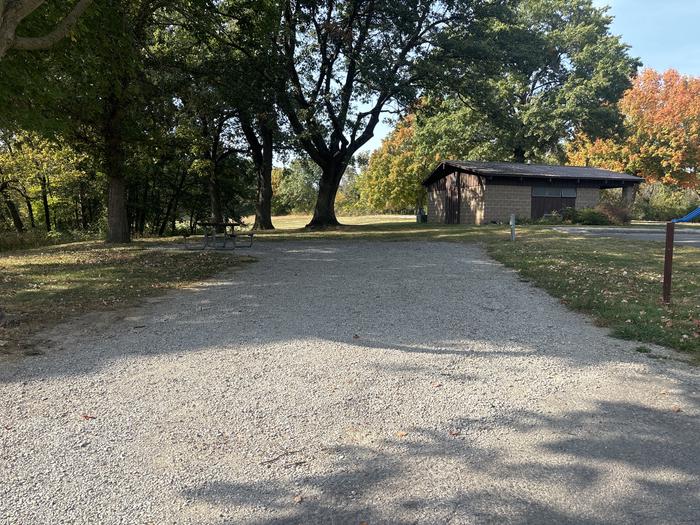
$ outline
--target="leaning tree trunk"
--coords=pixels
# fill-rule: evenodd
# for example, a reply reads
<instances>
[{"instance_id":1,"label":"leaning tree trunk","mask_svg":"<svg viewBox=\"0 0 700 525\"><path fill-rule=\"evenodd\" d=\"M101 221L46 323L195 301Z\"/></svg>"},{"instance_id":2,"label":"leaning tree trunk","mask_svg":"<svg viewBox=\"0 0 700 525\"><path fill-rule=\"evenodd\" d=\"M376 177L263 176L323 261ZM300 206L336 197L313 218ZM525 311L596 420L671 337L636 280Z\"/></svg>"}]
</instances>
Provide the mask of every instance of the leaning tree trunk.
<instances>
[{"instance_id":1,"label":"leaning tree trunk","mask_svg":"<svg viewBox=\"0 0 700 525\"><path fill-rule=\"evenodd\" d=\"M306 228L315 229L321 229L339 225L335 212L335 202L341 179L345 170L346 164L332 164L323 170L321 178L319 182L319 190L313 216L311 220L306 226Z\"/></svg>"},{"instance_id":2,"label":"leaning tree trunk","mask_svg":"<svg viewBox=\"0 0 700 525\"><path fill-rule=\"evenodd\" d=\"M3 195L4 200L13 222L14 226L18 233L24 233L24 226L20 215L16 205L7 195Z\"/></svg>"}]
</instances>

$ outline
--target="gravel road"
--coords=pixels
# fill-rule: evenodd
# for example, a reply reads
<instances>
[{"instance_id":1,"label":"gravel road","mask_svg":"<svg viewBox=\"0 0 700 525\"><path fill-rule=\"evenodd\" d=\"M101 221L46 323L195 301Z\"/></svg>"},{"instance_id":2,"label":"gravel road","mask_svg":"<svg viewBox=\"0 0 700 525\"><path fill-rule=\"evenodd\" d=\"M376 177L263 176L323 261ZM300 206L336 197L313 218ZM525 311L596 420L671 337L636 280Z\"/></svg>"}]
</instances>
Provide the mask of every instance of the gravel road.
<instances>
[{"instance_id":1,"label":"gravel road","mask_svg":"<svg viewBox=\"0 0 700 525\"><path fill-rule=\"evenodd\" d=\"M16 524L196 524L563 523L698 523L700 516L700 381L698 369L671 359L653 359L634 350L638 344L616 340L484 255L477 246L449 243L339 242L259 243L252 253L260 261L191 288L111 316L91 315L46 334L54 346L44 355L0 364L0 522Z\"/></svg>"},{"instance_id":2,"label":"gravel road","mask_svg":"<svg viewBox=\"0 0 700 525\"><path fill-rule=\"evenodd\" d=\"M591 227L573 226L555 226L552 229L562 232L595 237L615 237L630 240L639 240L648 241L665 242L666 233L664 225L650 227L617 227L595 226ZM681 224L676 227L674 238L674 244L677 246L700 248L700 228L690 227Z\"/></svg>"}]
</instances>

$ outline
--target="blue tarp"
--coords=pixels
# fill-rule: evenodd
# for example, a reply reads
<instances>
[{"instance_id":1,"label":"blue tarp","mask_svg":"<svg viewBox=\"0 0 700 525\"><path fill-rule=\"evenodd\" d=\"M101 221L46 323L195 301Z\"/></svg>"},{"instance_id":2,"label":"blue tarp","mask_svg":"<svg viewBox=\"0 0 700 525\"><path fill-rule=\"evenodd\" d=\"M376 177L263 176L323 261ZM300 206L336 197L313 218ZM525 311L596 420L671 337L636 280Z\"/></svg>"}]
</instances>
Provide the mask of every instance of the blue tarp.
<instances>
[{"instance_id":1,"label":"blue tarp","mask_svg":"<svg viewBox=\"0 0 700 525\"><path fill-rule=\"evenodd\" d=\"M688 222L690 222L696 219L700 218L700 207L681 218L672 220L673 223Z\"/></svg>"}]
</instances>

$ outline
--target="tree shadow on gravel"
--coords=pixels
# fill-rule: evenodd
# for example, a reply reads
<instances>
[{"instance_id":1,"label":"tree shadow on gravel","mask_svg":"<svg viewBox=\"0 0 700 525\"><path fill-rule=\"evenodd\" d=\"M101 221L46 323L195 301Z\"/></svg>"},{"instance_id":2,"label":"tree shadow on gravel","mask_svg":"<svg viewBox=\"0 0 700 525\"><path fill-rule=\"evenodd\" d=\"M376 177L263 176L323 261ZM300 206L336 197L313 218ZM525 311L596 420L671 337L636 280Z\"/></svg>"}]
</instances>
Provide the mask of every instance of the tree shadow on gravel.
<instances>
[{"instance_id":1,"label":"tree shadow on gravel","mask_svg":"<svg viewBox=\"0 0 700 525\"><path fill-rule=\"evenodd\" d=\"M688 416L628 403L601 402L592 410L576 410L556 417L522 411L509 418L506 435L500 432L505 426L491 427L492 439L485 439L482 427L477 433L471 421L461 421L463 432L458 436L432 429L409 428L404 439L388 438L371 445L338 445L325 450L332 462L318 472L305 467L292 479L284 469L272 468L264 481L215 481L184 490L180 496L192 503L205 502L224 518L245 508L250 513L246 523L269 525L285 523L336 523L340 524L379 523L563 523L601 525L611 523L695 523L700 512L700 461L698 453L696 420ZM512 452L535 440L530 456ZM300 503L294 500L299 494L304 498ZM224 523L238 523L234 517Z\"/></svg>"},{"instance_id":2,"label":"tree shadow on gravel","mask_svg":"<svg viewBox=\"0 0 700 525\"><path fill-rule=\"evenodd\" d=\"M108 372L107 382L128 386L128 394L140 399L158 393L176 398L194 378L219 386L226 377L247 372L241 403L270 370L285 370L268 390L288 395L287 382L300 378L310 393L315 381L340 383L348 372L357 373L380 398L386 394L377 378L406 387L394 400L409 399L403 410L415 410L434 377L445 371L466 384L493 381L483 396L485 408L494 396L507 405L489 420L468 419L476 411L467 398L452 397L448 406L455 418L436 429L417 416L404 438L381 436L373 443L345 443L341 438L322 451L309 441L308 461L291 470L275 464L253 480L233 469L229 476L184 489L180 495L189 502L206 504L230 523L241 523L240 509L248 509L246 523L432 523L436 522L547 523L694 523L700 513L700 455L697 420L690 417L699 407L697 370L680 363L655 361L633 351L634 343L614 341L543 293L518 281L517 276L484 259L476 248L445 244L435 248L451 255L443 265L422 268L414 259L435 254L427 243L409 252L415 258L379 257L370 250L347 284L346 267L361 257L344 244L318 250L279 245L254 267L164 299L159 305L128 311L96 328L93 324L60 343L65 349L0 370L0 385L13 395L24 389L24 404L36 385L15 383L58 379L46 389L69 396L77 382L86 381L74 390L92 399L94 374ZM656 409L644 396L628 395L635 402L614 402L578 391L576 383L568 383L580 371L592 373L588 385L596 385L596 374L608 373L642 392L661 379L674 385L685 412ZM507 380L520 374L535 383L536 401L546 398L554 378L576 408L548 414L545 402L518 409L518 392L497 391L492 378ZM364 420L367 397L350 397L348 404L322 405ZM188 402L206 411L206 395ZM235 425L251 417L252 411L224 423ZM317 402L312 393L296 400ZM227 393L225 386L211 392Z\"/></svg>"}]
</instances>

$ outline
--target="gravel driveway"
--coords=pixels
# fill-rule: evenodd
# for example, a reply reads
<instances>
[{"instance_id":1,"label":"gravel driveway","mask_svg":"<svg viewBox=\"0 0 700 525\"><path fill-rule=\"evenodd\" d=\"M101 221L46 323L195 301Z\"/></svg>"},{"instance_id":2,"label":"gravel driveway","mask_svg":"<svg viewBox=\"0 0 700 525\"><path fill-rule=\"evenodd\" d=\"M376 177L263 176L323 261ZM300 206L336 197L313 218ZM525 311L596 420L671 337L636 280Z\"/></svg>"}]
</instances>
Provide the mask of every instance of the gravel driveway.
<instances>
[{"instance_id":1,"label":"gravel driveway","mask_svg":"<svg viewBox=\"0 0 700 525\"><path fill-rule=\"evenodd\" d=\"M555 226L552 229L562 232L595 237L615 237L630 240L636 240L664 242L666 236L665 227L664 225L653 227L617 227L595 226L591 227L575 226ZM681 224L676 226L674 237L674 244L677 246L683 246L700 248L700 228L690 227Z\"/></svg>"},{"instance_id":2,"label":"gravel driveway","mask_svg":"<svg viewBox=\"0 0 700 525\"><path fill-rule=\"evenodd\" d=\"M102 523L144 524L401 523L697 523L700 519L700 380L697 369L673 360L651 358L634 350L638 344L616 340L491 260L477 246L446 243L311 242L307 243L259 243L254 252L260 262L116 316L90 316L49 334L56 346L45 355L0 365L0 521L15 524Z\"/></svg>"}]
</instances>

